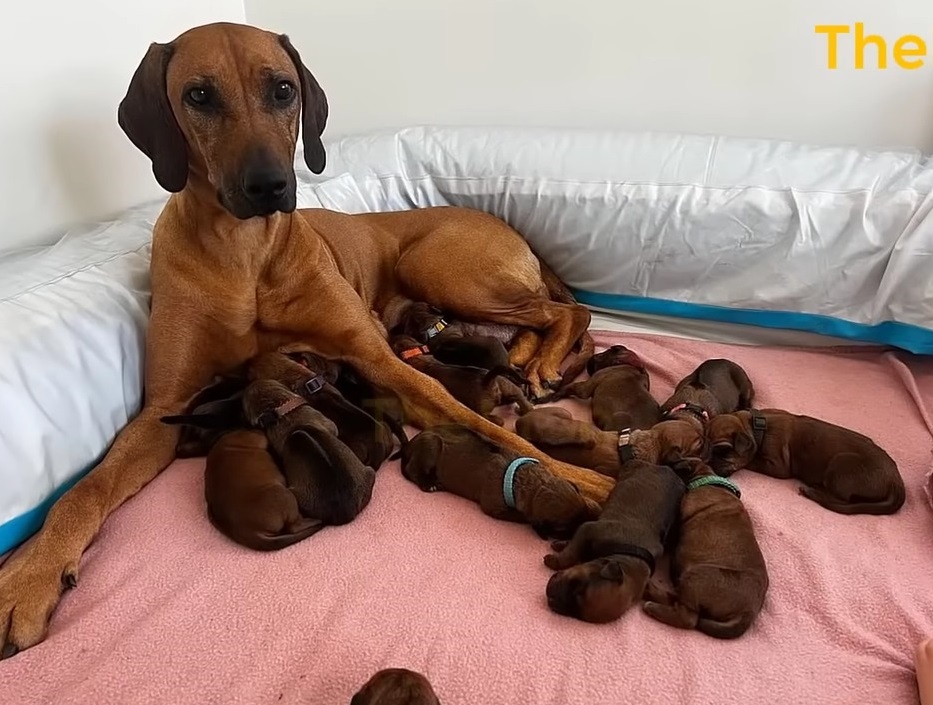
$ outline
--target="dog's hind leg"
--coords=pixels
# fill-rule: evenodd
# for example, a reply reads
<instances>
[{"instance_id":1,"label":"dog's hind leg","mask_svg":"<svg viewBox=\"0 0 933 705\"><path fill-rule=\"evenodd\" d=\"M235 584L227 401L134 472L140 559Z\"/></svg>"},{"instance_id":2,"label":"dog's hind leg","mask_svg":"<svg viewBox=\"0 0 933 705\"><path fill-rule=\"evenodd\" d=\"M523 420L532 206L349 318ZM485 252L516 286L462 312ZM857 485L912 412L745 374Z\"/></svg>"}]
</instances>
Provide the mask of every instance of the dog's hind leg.
<instances>
[{"instance_id":1,"label":"dog's hind leg","mask_svg":"<svg viewBox=\"0 0 933 705\"><path fill-rule=\"evenodd\" d=\"M685 605L676 601L669 605L666 605L648 600L643 605L644 612L654 619L673 627L684 629L695 629L697 625L699 617L698 613Z\"/></svg>"}]
</instances>

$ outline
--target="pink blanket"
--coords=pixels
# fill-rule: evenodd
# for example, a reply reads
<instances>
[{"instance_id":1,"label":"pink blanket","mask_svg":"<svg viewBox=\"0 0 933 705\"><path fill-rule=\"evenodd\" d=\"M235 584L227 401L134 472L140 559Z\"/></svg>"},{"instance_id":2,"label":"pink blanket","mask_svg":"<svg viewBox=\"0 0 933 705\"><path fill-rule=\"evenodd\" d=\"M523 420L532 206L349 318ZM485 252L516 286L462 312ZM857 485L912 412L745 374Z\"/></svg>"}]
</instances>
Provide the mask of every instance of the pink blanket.
<instances>
[{"instance_id":1,"label":"pink blanket","mask_svg":"<svg viewBox=\"0 0 933 705\"><path fill-rule=\"evenodd\" d=\"M493 521L467 501L446 494L423 494L400 477L396 463L381 469L372 503L352 525L326 531L279 553L259 554L237 547L213 530L205 518L201 462L178 462L112 517L82 562L79 588L64 597L46 642L0 665L0 700L5 703L108 704L185 703L348 703L353 692L378 668L398 666L422 671L432 680L444 705L579 705L634 703L703 704L776 702L836 705L917 702L912 650L922 637L933 636L933 516L922 489L931 464L931 437L925 405L933 404L933 363L901 354L845 349L810 351L729 346L639 335L598 335L598 343L625 342L647 360L656 397L663 399L678 379L705 358L727 356L746 366L758 389L759 403L816 415L873 436L897 459L908 486L907 506L895 517L837 516L798 495L794 484L743 472L736 474L770 569L771 589L759 621L745 637L729 643L659 625L636 609L615 625L591 626L549 612L544 599L546 546L528 527Z\"/></svg>"}]
</instances>

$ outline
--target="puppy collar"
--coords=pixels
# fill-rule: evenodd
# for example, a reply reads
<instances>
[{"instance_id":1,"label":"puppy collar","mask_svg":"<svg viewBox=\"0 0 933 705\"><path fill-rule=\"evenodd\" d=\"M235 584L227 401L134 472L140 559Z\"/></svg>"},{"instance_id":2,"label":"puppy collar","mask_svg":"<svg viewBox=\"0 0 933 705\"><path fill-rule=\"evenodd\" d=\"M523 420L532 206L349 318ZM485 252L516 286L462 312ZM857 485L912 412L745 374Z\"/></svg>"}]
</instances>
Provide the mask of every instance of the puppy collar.
<instances>
[{"instance_id":1,"label":"puppy collar","mask_svg":"<svg viewBox=\"0 0 933 705\"><path fill-rule=\"evenodd\" d=\"M439 321L424 331L424 337L429 340L445 329L449 325L444 319L440 319Z\"/></svg>"},{"instance_id":2,"label":"puppy collar","mask_svg":"<svg viewBox=\"0 0 933 705\"><path fill-rule=\"evenodd\" d=\"M406 360L422 355L427 354L431 351L429 349L425 344L417 347L410 348L401 352L400 355L401 359Z\"/></svg>"},{"instance_id":3,"label":"puppy collar","mask_svg":"<svg viewBox=\"0 0 933 705\"><path fill-rule=\"evenodd\" d=\"M641 560L647 564L649 568L649 574L652 575L655 571L655 557L650 551L640 546L624 543L609 545L607 556L612 555L619 555L632 557Z\"/></svg>"},{"instance_id":4,"label":"puppy collar","mask_svg":"<svg viewBox=\"0 0 933 705\"><path fill-rule=\"evenodd\" d=\"M705 486L717 486L722 487L728 490L738 498L741 498L741 493L737 485L727 478L716 475L706 475L695 479L689 482L686 489L689 491Z\"/></svg>"},{"instance_id":5,"label":"puppy collar","mask_svg":"<svg viewBox=\"0 0 933 705\"><path fill-rule=\"evenodd\" d=\"M316 375L304 383L303 386L304 394L312 395L320 391L326 385L326 379L321 375Z\"/></svg>"},{"instance_id":6,"label":"puppy collar","mask_svg":"<svg viewBox=\"0 0 933 705\"><path fill-rule=\"evenodd\" d=\"M624 464L635 459L635 450L631 443L631 438L632 428L626 428L618 433L618 441L617 446L620 463Z\"/></svg>"},{"instance_id":7,"label":"puppy collar","mask_svg":"<svg viewBox=\"0 0 933 705\"><path fill-rule=\"evenodd\" d=\"M263 412L258 419L258 425L262 428L268 428L279 420L307 403L302 397L294 397L284 402L274 409L269 411Z\"/></svg>"},{"instance_id":8,"label":"puppy collar","mask_svg":"<svg viewBox=\"0 0 933 705\"><path fill-rule=\"evenodd\" d=\"M528 464L538 464L537 459L526 457L519 457L510 462L506 469L503 479L503 496L506 506L511 509L515 509L516 505L514 493L514 480L518 469L522 466Z\"/></svg>"},{"instance_id":9,"label":"puppy collar","mask_svg":"<svg viewBox=\"0 0 933 705\"><path fill-rule=\"evenodd\" d=\"M675 414L675 413L684 412L690 413L698 418L703 422L709 422L709 416L706 410L696 404L688 403L682 403L669 410L666 415L669 418Z\"/></svg>"},{"instance_id":10,"label":"puppy collar","mask_svg":"<svg viewBox=\"0 0 933 705\"><path fill-rule=\"evenodd\" d=\"M751 412L751 418L752 434L757 446L760 448L763 440L764 434L767 428L767 421L760 411L752 409Z\"/></svg>"}]
</instances>

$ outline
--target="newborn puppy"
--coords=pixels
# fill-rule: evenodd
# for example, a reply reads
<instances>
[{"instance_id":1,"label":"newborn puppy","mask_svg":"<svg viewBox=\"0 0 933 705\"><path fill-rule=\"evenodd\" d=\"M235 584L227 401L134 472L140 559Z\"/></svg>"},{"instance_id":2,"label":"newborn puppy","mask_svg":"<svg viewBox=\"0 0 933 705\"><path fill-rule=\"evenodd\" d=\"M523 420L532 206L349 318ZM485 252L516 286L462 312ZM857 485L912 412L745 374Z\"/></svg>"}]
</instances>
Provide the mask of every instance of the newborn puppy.
<instances>
[{"instance_id":1,"label":"newborn puppy","mask_svg":"<svg viewBox=\"0 0 933 705\"><path fill-rule=\"evenodd\" d=\"M663 421L649 430L622 432L601 431L591 424L573 418L568 410L558 407L544 407L535 409L516 420L515 429L516 433L550 456L561 461L592 469L607 476L616 477L625 462L635 459L655 465L670 465L689 457L705 457L707 445L703 434L694 424L680 420Z\"/></svg>"},{"instance_id":2,"label":"newborn puppy","mask_svg":"<svg viewBox=\"0 0 933 705\"><path fill-rule=\"evenodd\" d=\"M698 630L714 638L729 639L741 637L754 622L762 608L769 583L765 562L757 541L751 520L741 500L738 488L727 479L715 475L710 467L701 461L688 460L678 465L678 471L687 483L686 493L682 501L679 540L672 556L671 575L675 588L671 590L655 582L648 584L645 612L655 619L675 627Z\"/></svg>"},{"instance_id":3,"label":"newborn puppy","mask_svg":"<svg viewBox=\"0 0 933 705\"><path fill-rule=\"evenodd\" d=\"M282 353L274 352L258 355L248 363L248 376L250 380L275 380L280 382L292 392L301 395L309 405L320 412L337 426L339 439L355 453L363 464L377 470L390 455L394 447L393 430L389 425L378 421L369 414L349 402L325 376L329 371L328 365L318 366L312 356L303 356L304 365ZM334 382L337 375L333 373Z\"/></svg>"},{"instance_id":4,"label":"newborn puppy","mask_svg":"<svg viewBox=\"0 0 933 705\"><path fill-rule=\"evenodd\" d=\"M259 380L250 384L244 392L243 403L245 415L250 424L264 429L271 445L282 465L289 487L297 499L302 515L322 521L322 525L342 525L351 521L369 504L375 480L375 469L363 465L359 458L337 437L337 426L281 383L273 380Z\"/></svg>"},{"instance_id":5,"label":"newborn puppy","mask_svg":"<svg viewBox=\"0 0 933 705\"><path fill-rule=\"evenodd\" d=\"M393 351L417 370L435 379L442 384L453 397L475 412L500 425L504 425L503 419L492 413L497 407L506 404L517 404L519 414L526 413L534 408L522 390L523 378L511 367L496 367L489 370L473 367L445 364L436 359L427 347L419 345L415 339L404 335L397 335L389 340Z\"/></svg>"},{"instance_id":6,"label":"newborn puppy","mask_svg":"<svg viewBox=\"0 0 933 705\"><path fill-rule=\"evenodd\" d=\"M771 409L739 412L716 417L709 423L708 436L712 449L714 469L721 475L727 476L743 468L781 479L794 478L803 483L800 493L824 507L840 514L894 514L904 505L906 493L904 483L894 460L868 437L851 430L814 418Z\"/></svg>"},{"instance_id":7,"label":"newborn puppy","mask_svg":"<svg viewBox=\"0 0 933 705\"><path fill-rule=\"evenodd\" d=\"M234 542L254 550L269 551L287 547L310 536L322 528L322 522L315 519L306 519L301 516L296 498L285 485L285 480L268 449L268 440L263 432L252 430L236 430L223 435L213 444L207 456L205 471L205 495L208 517L212 525Z\"/></svg>"},{"instance_id":8,"label":"newborn puppy","mask_svg":"<svg viewBox=\"0 0 933 705\"><path fill-rule=\"evenodd\" d=\"M352 698L349 705L440 705L437 695L427 678L421 674L407 669L393 668L381 670L374 674Z\"/></svg>"},{"instance_id":9,"label":"newborn puppy","mask_svg":"<svg viewBox=\"0 0 933 705\"><path fill-rule=\"evenodd\" d=\"M752 383L743 368L734 362L724 359L710 359L700 364L693 372L678 383L672 395L661 407L662 414L667 418L684 418L705 424L714 416L751 408L755 393Z\"/></svg>"},{"instance_id":10,"label":"newborn puppy","mask_svg":"<svg viewBox=\"0 0 933 705\"><path fill-rule=\"evenodd\" d=\"M552 474L535 460L517 456L468 428L457 424L447 424L430 428L416 435L401 453L401 467L403 476L426 492L441 490L455 494L478 504L484 513L496 519L517 522L528 522L541 537L569 537L581 523L599 516L600 506L585 498L573 484Z\"/></svg>"},{"instance_id":11,"label":"newborn puppy","mask_svg":"<svg viewBox=\"0 0 933 705\"><path fill-rule=\"evenodd\" d=\"M594 623L605 623L619 619L631 606L640 600L658 561L667 548L669 538L676 526L685 485L671 468L634 460L626 463L598 519L581 525L570 541L559 541L552 544L553 553L545 556L544 563L557 572L548 581L546 592L550 609L559 614Z\"/></svg>"},{"instance_id":12,"label":"newborn puppy","mask_svg":"<svg viewBox=\"0 0 933 705\"><path fill-rule=\"evenodd\" d=\"M659 405L650 393L650 380L645 366L636 353L621 345L615 345L591 358L587 365L589 379L569 385L554 395L554 399L569 397L592 400L591 408L594 424L603 431L618 431L638 429L649 429L662 420Z\"/></svg>"},{"instance_id":13,"label":"newborn puppy","mask_svg":"<svg viewBox=\"0 0 933 705\"><path fill-rule=\"evenodd\" d=\"M406 420L403 404L398 395L388 390L379 389L373 385L360 375L350 365L343 365L336 381L335 386L351 404L364 411L378 421L383 422L391 428L397 437Z\"/></svg>"}]
</instances>

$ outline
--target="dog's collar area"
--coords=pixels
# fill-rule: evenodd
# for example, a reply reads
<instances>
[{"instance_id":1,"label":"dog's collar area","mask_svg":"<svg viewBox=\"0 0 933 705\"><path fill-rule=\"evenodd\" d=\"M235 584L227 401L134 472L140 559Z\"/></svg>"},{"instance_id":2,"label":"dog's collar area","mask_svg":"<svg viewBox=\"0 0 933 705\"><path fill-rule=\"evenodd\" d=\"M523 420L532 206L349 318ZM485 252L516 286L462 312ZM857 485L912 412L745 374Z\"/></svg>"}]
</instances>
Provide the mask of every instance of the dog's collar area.
<instances>
[{"instance_id":1,"label":"dog's collar area","mask_svg":"<svg viewBox=\"0 0 933 705\"><path fill-rule=\"evenodd\" d=\"M674 407L667 412L665 416L671 418L674 414L684 412L691 414L698 418L702 422L709 422L709 415L705 409L695 404L689 403L683 403Z\"/></svg>"},{"instance_id":2,"label":"dog's collar area","mask_svg":"<svg viewBox=\"0 0 933 705\"><path fill-rule=\"evenodd\" d=\"M410 348L401 352L400 355L401 359L406 360L429 353L430 351L426 345L422 345L416 347Z\"/></svg>"},{"instance_id":3,"label":"dog's collar area","mask_svg":"<svg viewBox=\"0 0 933 705\"><path fill-rule=\"evenodd\" d=\"M303 389L306 394L312 395L324 388L326 381L323 375L317 375L303 384Z\"/></svg>"},{"instance_id":4,"label":"dog's collar area","mask_svg":"<svg viewBox=\"0 0 933 705\"><path fill-rule=\"evenodd\" d=\"M640 546L624 543L612 545L609 549L612 555L618 555L632 557L640 560L646 563L649 569L649 575L653 575L656 567L654 555L646 549Z\"/></svg>"},{"instance_id":5,"label":"dog's collar area","mask_svg":"<svg viewBox=\"0 0 933 705\"><path fill-rule=\"evenodd\" d=\"M262 429L267 429L274 425L279 420L295 410L306 404L305 400L299 396L288 400L284 402L272 410L266 411L261 414L258 419L258 424Z\"/></svg>"},{"instance_id":6,"label":"dog's collar area","mask_svg":"<svg viewBox=\"0 0 933 705\"><path fill-rule=\"evenodd\" d=\"M751 410L751 424L753 437L757 446L760 448L767 426L767 422L764 416L758 410Z\"/></svg>"},{"instance_id":7,"label":"dog's collar area","mask_svg":"<svg viewBox=\"0 0 933 705\"><path fill-rule=\"evenodd\" d=\"M516 509L516 504L514 490L514 483L515 477L519 468L527 464L539 464L536 459L528 457L519 457L510 462L505 471L503 479L503 496L506 506L511 509Z\"/></svg>"},{"instance_id":8,"label":"dog's collar area","mask_svg":"<svg viewBox=\"0 0 933 705\"><path fill-rule=\"evenodd\" d=\"M635 459L635 450L631 443L632 428L626 428L618 433L617 450L620 463L624 464Z\"/></svg>"},{"instance_id":9,"label":"dog's collar area","mask_svg":"<svg viewBox=\"0 0 933 705\"><path fill-rule=\"evenodd\" d=\"M433 325L428 328L424 331L424 335L425 339L429 340L435 336L448 327L448 323L443 319L441 319Z\"/></svg>"},{"instance_id":10,"label":"dog's collar area","mask_svg":"<svg viewBox=\"0 0 933 705\"><path fill-rule=\"evenodd\" d=\"M738 498L741 498L741 493L737 485L727 478L716 475L706 475L695 479L689 482L686 489L690 491L706 486L714 486L721 487L728 490Z\"/></svg>"}]
</instances>

